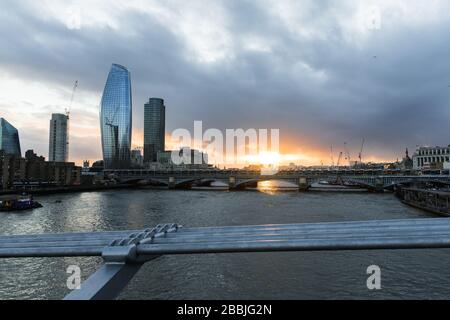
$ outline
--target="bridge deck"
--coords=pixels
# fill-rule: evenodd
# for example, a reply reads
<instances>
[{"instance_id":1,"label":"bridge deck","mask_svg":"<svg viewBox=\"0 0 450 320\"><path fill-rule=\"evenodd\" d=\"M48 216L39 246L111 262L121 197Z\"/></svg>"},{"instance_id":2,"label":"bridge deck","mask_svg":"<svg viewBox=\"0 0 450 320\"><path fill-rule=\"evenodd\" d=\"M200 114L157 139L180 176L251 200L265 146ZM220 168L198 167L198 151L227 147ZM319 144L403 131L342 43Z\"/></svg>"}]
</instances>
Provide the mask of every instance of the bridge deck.
<instances>
[{"instance_id":1,"label":"bridge deck","mask_svg":"<svg viewBox=\"0 0 450 320\"><path fill-rule=\"evenodd\" d=\"M114 299L145 263L166 254L193 254L247 252L303 251L334 250L405 249L436 248L450 248L450 219L416 219L414 220L399 220L278 225L200 228L181 228L175 224L159 225L152 229L120 231L9 236L0 236L0 258L42 257L93 256L102 256L105 263L81 285L80 290L75 290L65 297L66 300Z\"/></svg>"},{"instance_id":2,"label":"bridge deck","mask_svg":"<svg viewBox=\"0 0 450 320\"><path fill-rule=\"evenodd\" d=\"M135 242L137 256L176 254L223 253L234 252L341 250L437 248L450 248L450 219L416 219L408 220L372 221L328 223L250 226L203 228L178 228L175 232L158 234L158 236ZM26 257L101 256L104 251L114 240L132 238L139 234L142 230L99 232L9 236L0 236L0 258Z\"/></svg>"}]
</instances>

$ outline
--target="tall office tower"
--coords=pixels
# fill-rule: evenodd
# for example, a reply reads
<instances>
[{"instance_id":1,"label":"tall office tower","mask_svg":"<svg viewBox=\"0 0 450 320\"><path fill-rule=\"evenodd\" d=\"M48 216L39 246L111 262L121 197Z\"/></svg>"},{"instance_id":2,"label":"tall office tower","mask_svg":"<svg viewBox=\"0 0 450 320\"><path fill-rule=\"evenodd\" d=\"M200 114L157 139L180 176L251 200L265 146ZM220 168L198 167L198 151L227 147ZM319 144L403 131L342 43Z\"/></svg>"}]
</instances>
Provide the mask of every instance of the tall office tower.
<instances>
[{"instance_id":1,"label":"tall office tower","mask_svg":"<svg viewBox=\"0 0 450 320\"><path fill-rule=\"evenodd\" d=\"M164 100L159 98L150 98L148 103L144 104L144 162L157 162L157 153L165 150L165 109Z\"/></svg>"},{"instance_id":2,"label":"tall office tower","mask_svg":"<svg viewBox=\"0 0 450 320\"><path fill-rule=\"evenodd\" d=\"M3 118L0 118L0 150L3 150L7 154L21 156L21 150L19 137L18 130L14 127L7 121Z\"/></svg>"},{"instance_id":3,"label":"tall office tower","mask_svg":"<svg viewBox=\"0 0 450 320\"><path fill-rule=\"evenodd\" d=\"M117 64L113 64L109 73L102 97L100 109L100 119L103 157L105 169L125 169L130 168L130 158L132 127L132 106L131 77L130 72L124 67Z\"/></svg>"},{"instance_id":4,"label":"tall office tower","mask_svg":"<svg viewBox=\"0 0 450 320\"><path fill-rule=\"evenodd\" d=\"M52 114L52 117L50 121L50 126L49 149L49 162L68 162L68 154L69 150L68 139L68 116L64 114Z\"/></svg>"}]
</instances>

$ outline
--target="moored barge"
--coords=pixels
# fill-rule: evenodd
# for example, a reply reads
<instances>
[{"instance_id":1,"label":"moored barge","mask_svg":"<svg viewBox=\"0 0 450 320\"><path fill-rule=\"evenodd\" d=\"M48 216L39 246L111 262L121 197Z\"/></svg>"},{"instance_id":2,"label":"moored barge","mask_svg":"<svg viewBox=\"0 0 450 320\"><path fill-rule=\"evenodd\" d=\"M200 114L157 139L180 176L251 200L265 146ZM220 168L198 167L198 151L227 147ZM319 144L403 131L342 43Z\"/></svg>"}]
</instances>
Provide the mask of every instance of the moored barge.
<instances>
[{"instance_id":1,"label":"moored barge","mask_svg":"<svg viewBox=\"0 0 450 320\"><path fill-rule=\"evenodd\" d=\"M15 195L10 195L6 196L0 196L0 211L18 211L29 210L42 207L40 203L34 200L32 196L22 195L23 196Z\"/></svg>"},{"instance_id":2,"label":"moored barge","mask_svg":"<svg viewBox=\"0 0 450 320\"><path fill-rule=\"evenodd\" d=\"M397 195L401 200L404 204L420 209L442 216L450 217L450 191L422 189L416 188L402 188L397 191Z\"/></svg>"}]
</instances>

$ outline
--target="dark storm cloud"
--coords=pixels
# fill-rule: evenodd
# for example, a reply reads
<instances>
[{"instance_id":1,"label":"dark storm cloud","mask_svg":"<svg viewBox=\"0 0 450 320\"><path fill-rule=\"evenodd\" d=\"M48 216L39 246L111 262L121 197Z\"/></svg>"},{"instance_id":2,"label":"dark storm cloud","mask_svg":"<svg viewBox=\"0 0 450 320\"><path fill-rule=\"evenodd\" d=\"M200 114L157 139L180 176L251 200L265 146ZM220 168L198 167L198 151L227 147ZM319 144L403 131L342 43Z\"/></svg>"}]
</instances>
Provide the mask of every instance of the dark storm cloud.
<instances>
[{"instance_id":1,"label":"dark storm cloud","mask_svg":"<svg viewBox=\"0 0 450 320\"><path fill-rule=\"evenodd\" d=\"M0 37L5 45L0 51L0 68L24 79L33 79L49 84L70 85L74 79L80 79L80 89L97 93L100 102L101 92L111 63L119 63L128 67L132 73L134 108L134 127L142 128L143 103L151 96L166 98L168 130L182 127L191 128L194 120L204 120L204 126L222 128L280 128L282 137L290 141L302 141L304 147L328 149L329 145L342 146L345 140L356 149L364 136L373 155L398 156L406 146L411 148L419 144L450 144L450 128L447 124L450 114L448 106L450 98L450 45L445 37L450 33L450 21L441 20L423 24L389 24L372 32L361 41L352 39L335 17L340 5L327 1L309 1L301 15L301 22L312 36L297 33L282 18L274 16L268 7L258 1L221 1L228 22L225 27L231 38L226 57L212 63L197 62L196 55L188 46L192 39L181 33L177 33L147 13L129 9L120 12L120 21L126 21L126 29L83 27L79 30L70 30L58 21L35 15L27 6L12 1L7 12L0 13ZM253 37L269 45L269 50L249 50L245 47Z\"/></svg>"}]
</instances>

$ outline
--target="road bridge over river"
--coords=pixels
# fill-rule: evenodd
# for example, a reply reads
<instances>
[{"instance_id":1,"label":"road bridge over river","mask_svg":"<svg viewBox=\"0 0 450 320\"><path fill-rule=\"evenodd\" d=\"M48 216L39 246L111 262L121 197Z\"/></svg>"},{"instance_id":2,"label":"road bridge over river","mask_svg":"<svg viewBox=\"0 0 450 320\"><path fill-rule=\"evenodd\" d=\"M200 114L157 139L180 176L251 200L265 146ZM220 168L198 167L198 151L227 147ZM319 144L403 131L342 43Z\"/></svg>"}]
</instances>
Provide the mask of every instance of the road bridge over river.
<instances>
[{"instance_id":1,"label":"road bridge over river","mask_svg":"<svg viewBox=\"0 0 450 320\"><path fill-rule=\"evenodd\" d=\"M233 170L105 170L104 173L106 177L115 179L123 183L135 182L164 185L170 189L189 188L195 185L205 185L214 182L221 182L228 186L230 190L242 190L247 187L254 186L259 182L270 181L282 181L290 183L301 191L307 191L315 183L320 182L337 183L365 188L371 191L379 192L385 190L391 190L400 185L410 184L419 182L426 183L433 183L446 185L450 185L450 174L423 174L411 171L389 170L311 170L283 171L271 173L259 171Z\"/></svg>"}]
</instances>

